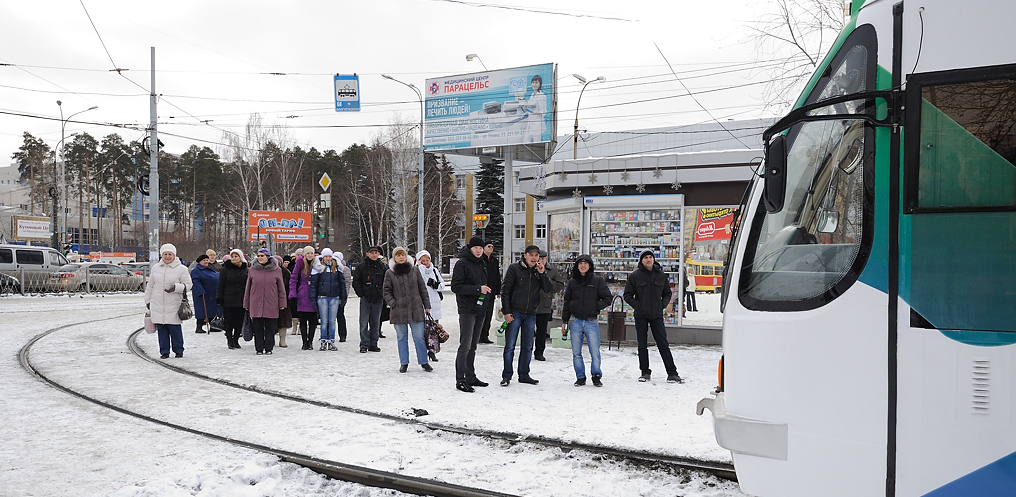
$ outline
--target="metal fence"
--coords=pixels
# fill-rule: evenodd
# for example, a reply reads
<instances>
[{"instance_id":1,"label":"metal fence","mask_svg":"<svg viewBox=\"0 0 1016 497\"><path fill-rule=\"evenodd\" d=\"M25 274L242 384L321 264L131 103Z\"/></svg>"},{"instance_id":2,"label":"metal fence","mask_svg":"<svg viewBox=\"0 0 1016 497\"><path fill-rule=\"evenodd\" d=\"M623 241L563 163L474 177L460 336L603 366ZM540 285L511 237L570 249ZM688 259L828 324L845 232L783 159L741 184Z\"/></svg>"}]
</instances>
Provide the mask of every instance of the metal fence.
<instances>
[{"instance_id":1,"label":"metal fence","mask_svg":"<svg viewBox=\"0 0 1016 497\"><path fill-rule=\"evenodd\" d=\"M94 268L82 267L72 270L41 270L21 269L9 271L0 271L0 295L20 294L25 295L50 294L111 293L133 293L144 292L148 277L145 271L110 266L106 268Z\"/></svg>"}]
</instances>

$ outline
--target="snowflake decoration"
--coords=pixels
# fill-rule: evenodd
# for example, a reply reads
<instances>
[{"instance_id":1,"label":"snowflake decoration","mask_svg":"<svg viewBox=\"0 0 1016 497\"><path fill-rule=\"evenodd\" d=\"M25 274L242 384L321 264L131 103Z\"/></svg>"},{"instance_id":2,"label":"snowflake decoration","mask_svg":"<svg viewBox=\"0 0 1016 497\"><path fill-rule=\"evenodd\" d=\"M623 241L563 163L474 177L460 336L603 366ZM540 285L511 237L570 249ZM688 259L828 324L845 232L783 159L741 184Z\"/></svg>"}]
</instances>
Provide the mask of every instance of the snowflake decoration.
<instances>
[{"instance_id":1,"label":"snowflake decoration","mask_svg":"<svg viewBox=\"0 0 1016 497\"><path fill-rule=\"evenodd\" d=\"M597 175L594 173L592 174L590 174L588 178L590 183L592 184L596 183L597 179Z\"/></svg>"},{"instance_id":2,"label":"snowflake decoration","mask_svg":"<svg viewBox=\"0 0 1016 497\"><path fill-rule=\"evenodd\" d=\"M609 185L607 185L603 187L603 191L605 195L611 195L613 191L613 186Z\"/></svg>"},{"instance_id":3,"label":"snowflake decoration","mask_svg":"<svg viewBox=\"0 0 1016 497\"><path fill-rule=\"evenodd\" d=\"M578 188L576 188L572 193L574 198L582 198L583 196L582 191Z\"/></svg>"},{"instance_id":4,"label":"snowflake decoration","mask_svg":"<svg viewBox=\"0 0 1016 497\"><path fill-rule=\"evenodd\" d=\"M662 170L658 167L653 171L653 176L656 178L660 178L662 174Z\"/></svg>"},{"instance_id":5,"label":"snowflake decoration","mask_svg":"<svg viewBox=\"0 0 1016 497\"><path fill-rule=\"evenodd\" d=\"M682 184L679 179L675 179L671 186L674 190L679 190L682 186Z\"/></svg>"},{"instance_id":6,"label":"snowflake decoration","mask_svg":"<svg viewBox=\"0 0 1016 497\"><path fill-rule=\"evenodd\" d=\"M564 171L562 171L559 173L559 177L561 181L563 181L567 180L568 176L568 173Z\"/></svg>"},{"instance_id":7,"label":"snowflake decoration","mask_svg":"<svg viewBox=\"0 0 1016 497\"><path fill-rule=\"evenodd\" d=\"M636 185L636 189L638 193L644 193L646 189L646 185L645 184L640 182L640 183Z\"/></svg>"},{"instance_id":8,"label":"snowflake decoration","mask_svg":"<svg viewBox=\"0 0 1016 497\"><path fill-rule=\"evenodd\" d=\"M626 171L624 171L620 176L622 180L623 181L627 182L628 181L630 177L630 173L629 173Z\"/></svg>"}]
</instances>

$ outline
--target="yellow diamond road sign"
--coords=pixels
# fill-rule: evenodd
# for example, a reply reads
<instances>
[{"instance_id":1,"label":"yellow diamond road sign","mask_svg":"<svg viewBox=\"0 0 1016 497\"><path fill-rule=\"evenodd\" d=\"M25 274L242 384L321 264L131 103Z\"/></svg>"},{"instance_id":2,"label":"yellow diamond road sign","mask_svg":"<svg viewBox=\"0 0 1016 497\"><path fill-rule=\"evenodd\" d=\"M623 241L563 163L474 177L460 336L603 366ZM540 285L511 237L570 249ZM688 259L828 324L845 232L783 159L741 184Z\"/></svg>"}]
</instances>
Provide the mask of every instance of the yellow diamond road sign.
<instances>
[{"instance_id":1,"label":"yellow diamond road sign","mask_svg":"<svg viewBox=\"0 0 1016 497\"><path fill-rule=\"evenodd\" d=\"M331 179L327 173L324 173L319 182L319 184L323 189L323 190L327 192L329 187L331 183Z\"/></svg>"}]
</instances>

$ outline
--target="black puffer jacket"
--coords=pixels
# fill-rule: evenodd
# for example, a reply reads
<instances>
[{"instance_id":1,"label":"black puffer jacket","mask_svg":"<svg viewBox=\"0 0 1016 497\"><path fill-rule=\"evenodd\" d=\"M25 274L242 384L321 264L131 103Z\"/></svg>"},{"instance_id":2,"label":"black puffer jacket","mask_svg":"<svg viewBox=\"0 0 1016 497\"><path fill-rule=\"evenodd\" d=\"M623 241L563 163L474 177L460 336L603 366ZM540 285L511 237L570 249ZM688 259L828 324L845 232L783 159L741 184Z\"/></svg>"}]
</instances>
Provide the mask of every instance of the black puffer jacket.
<instances>
[{"instance_id":1,"label":"black puffer jacket","mask_svg":"<svg viewBox=\"0 0 1016 497\"><path fill-rule=\"evenodd\" d=\"M654 262L653 271L648 271L640 262L637 269L628 276L623 296L626 303L632 307L636 318L654 319L663 317L663 311L670 302L672 293L667 275L662 270L660 264Z\"/></svg>"},{"instance_id":2,"label":"black puffer jacket","mask_svg":"<svg viewBox=\"0 0 1016 497\"><path fill-rule=\"evenodd\" d=\"M511 314L516 312L528 314L536 314L541 302L541 292L549 292L553 290L551 282L546 273L539 273L535 267L529 267L524 258L518 262L513 263L509 266L504 276L504 280L501 291L502 310L503 314Z\"/></svg>"},{"instance_id":3,"label":"black puffer jacket","mask_svg":"<svg viewBox=\"0 0 1016 497\"><path fill-rule=\"evenodd\" d=\"M480 286L488 284L487 267L484 256L474 257L468 247L463 247L459 254L459 260L454 268L451 280L451 289L456 295L458 313L465 314L483 315L483 308L475 304L481 292ZM496 290L492 288L492 292L485 297L492 299Z\"/></svg>"},{"instance_id":4,"label":"black puffer jacket","mask_svg":"<svg viewBox=\"0 0 1016 497\"><path fill-rule=\"evenodd\" d=\"M600 311L610 305L613 296L610 292L603 278L594 273L595 266L591 257L585 254L578 257L573 267L571 276L565 288L562 318L564 322L568 322L572 316L581 320L591 320L596 319ZM584 261L590 264L590 270L583 277L578 268L578 263Z\"/></svg>"},{"instance_id":5,"label":"black puffer jacket","mask_svg":"<svg viewBox=\"0 0 1016 497\"><path fill-rule=\"evenodd\" d=\"M231 262L227 262L222 265L222 270L219 275L216 297L216 303L224 307L237 308L242 308L244 299L246 285L248 277L248 267L245 262L241 262L241 266L238 267Z\"/></svg>"},{"instance_id":6,"label":"black puffer jacket","mask_svg":"<svg viewBox=\"0 0 1016 497\"><path fill-rule=\"evenodd\" d=\"M501 278L502 274L499 261L496 257L489 257L485 254L480 257L484 260L487 276L487 284L491 289L494 296L499 295L501 290L502 282Z\"/></svg>"},{"instance_id":7,"label":"black puffer jacket","mask_svg":"<svg viewBox=\"0 0 1016 497\"><path fill-rule=\"evenodd\" d=\"M356 266L353 276L353 288L356 295L372 303L381 302L383 299L383 285L385 273L388 271L388 267L379 260L372 260L368 258Z\"/></svg>"}]
</instances>

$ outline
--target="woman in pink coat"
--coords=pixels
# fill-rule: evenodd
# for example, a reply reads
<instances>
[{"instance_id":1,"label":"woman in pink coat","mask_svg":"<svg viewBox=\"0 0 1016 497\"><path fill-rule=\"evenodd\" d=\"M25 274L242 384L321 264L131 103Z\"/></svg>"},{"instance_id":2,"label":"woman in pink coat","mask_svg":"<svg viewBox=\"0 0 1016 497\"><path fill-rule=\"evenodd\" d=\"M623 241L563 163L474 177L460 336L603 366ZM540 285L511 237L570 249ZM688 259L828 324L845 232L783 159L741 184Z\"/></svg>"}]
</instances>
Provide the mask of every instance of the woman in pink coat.
<instances>
[{"instance_id":1,"label":"woman in pink coat","mask_svg":"<svg viewBox=\"0 0 1016 497\"><path fill-rule=\"evenodd\" d=\"M244 298L244 307L252 318L256 355L264 354L271 355L273 351L277 320L281 311L287 307L286 286L281 269L278 264L272 257L268 249L262 247L257 254L257 260L249 269Z\"/></svg>"}]
</instances>

